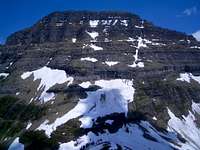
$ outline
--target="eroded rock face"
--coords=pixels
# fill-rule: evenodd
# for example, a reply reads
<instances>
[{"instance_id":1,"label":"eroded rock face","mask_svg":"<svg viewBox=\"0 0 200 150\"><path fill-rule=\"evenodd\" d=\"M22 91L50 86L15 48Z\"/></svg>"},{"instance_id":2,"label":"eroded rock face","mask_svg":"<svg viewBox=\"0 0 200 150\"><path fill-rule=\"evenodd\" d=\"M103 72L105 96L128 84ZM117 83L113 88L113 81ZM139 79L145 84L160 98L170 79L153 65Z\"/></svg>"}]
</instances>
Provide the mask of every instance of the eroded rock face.
<instances>
[{"instance_id":1,"label":"eroded rock face","mask_svg":"<svg viewBox=\"0 0 200 150\"><path fill-rule=\"evenodd\" d=\"M0 46L0 73L8 73L8 76L0 78L0 96L9 95L16 96L26 104L33 103L40 106L45 107L46 113L38 119L32 121L32 125L29 130L36 130L39 126L44 130L44 126L56 122L56 119L61 118L66 115L71 120L65 121L54 130L52 138L62 143L74 140L81 136L81 139L88 137L91 141L79 146L80 147L91 148L99 143L95 139L99 139L99 135L106 136L109 129L115 129L115 123L112 127L112 119L117 123L117 116L123 120L120 124L120 128L113 132L109 137L130 133L128 131L142 131L145 139L159 143L161 141L165 143L163 149L169 149L173 147L183 149L188 145L198 149L199 145L191 137L183 136L177 126L173 128L173 120L171 112L177 117L184 122L185 117L190 116L197 127L200 126L199 115L200 112L199 103L200 86L198 77L200 72L200 43L196 41L193 37L182 33L158 27L136 15L128 13L112 12L65 11L67 12L55 12L43 18L31 27L13 34L8 37L5 45ZM92 120L93 124L91 128L87 129L77 129L81 124L82 119L95 110L98 105L102 105L115 96L109 97L113 90L117 95L116 89L120 90L117 84L108 90L106 86L97 83L105 83L114 80L120 81L119 86L127 85L134 88L134 92L128 93L135 97L130 100L120 98L127 101L128 113L116 112L107 116L99 116L100 118ZM104 92L100 97L99 102L89 110L77 113L75 118L70 118L67 114L83 100L98 92ZM44 83L41 87L41 82L46 83L51 83L58 75L52 72L53 76L45 80L45 72L38 75L30 74L26 78L22 78L22 73L33 72L37 72L45 67L49 71L64 70L66 74L66 82L61 84L48 84L53 86L46 89ZM126 148L117 141L105 141L98 144L107 147L112 147L114 142L116 147ZM198 78L190 77L189 81L177 80L181 73L191 73ZM41 94L44 90L51 95L50 101L43 103L40 98ZM174 142L168 135L167 129L171 126L171 132L180 134ZM157 134L156 138L151 135L150 125L144 121L147 121L153 125ZM179 143L169 147L169 143ZM98 128L97 133L93 131ZM67 146L62 144L61 148ZM86 101L89 106L90 108L90 103ZM168 123L171 118L170 125ZM199 128L197 131L200 134Z\"/></svg>"}]
</instances>

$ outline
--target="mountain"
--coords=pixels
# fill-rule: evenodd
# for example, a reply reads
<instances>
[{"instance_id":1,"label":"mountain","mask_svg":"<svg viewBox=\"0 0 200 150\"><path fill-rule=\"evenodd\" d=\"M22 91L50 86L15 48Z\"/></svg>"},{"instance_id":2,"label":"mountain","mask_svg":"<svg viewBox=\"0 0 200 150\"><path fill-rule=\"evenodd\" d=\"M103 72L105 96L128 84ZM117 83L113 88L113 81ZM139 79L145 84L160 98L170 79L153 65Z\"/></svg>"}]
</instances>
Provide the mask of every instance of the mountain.
<instances>
[{"instance_id":1,"label":"mountain","mask_svg":"<svg viewBox=\"0 0 200 150\"><path fill-rule=\"evenodd\" d=\"M169 150L173 149L182 150L200 150L200 144L200 44L193 36L163 28L158 27L134 14L123 12L64 11L52 13L40 20L32 26L9 36L5 44L0 46L0 148L12 150L18 149L33 150L53 150L57 149L64 150L94 149L153 150Z\"/></svg>"}]
</instances>

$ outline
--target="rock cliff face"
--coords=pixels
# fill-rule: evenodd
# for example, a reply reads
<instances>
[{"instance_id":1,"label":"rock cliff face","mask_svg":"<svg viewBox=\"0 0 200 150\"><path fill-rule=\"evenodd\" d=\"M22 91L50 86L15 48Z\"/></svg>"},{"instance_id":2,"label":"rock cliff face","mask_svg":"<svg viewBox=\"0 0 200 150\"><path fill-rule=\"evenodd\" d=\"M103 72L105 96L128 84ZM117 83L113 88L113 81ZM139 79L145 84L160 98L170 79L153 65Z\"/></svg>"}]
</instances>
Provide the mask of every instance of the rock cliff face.
<instances>
[{"instance_id":1,"label":"rock cliff face","mask_svg":"<svg viewBox=\"0 0 200 150\"><path fill-rule=\"evenodd\" d=\"M55 12L43 18L31 27L15 33L8 37L5 45L0 46L0 99L1 103L0 110L0 141L2 148L11 149L16 146L27 149L128 149L200 149L200 129L200 44L192 36L158 27L134 14L117 12L66 11L67 12Z\"/></svg>"}]
</instances>

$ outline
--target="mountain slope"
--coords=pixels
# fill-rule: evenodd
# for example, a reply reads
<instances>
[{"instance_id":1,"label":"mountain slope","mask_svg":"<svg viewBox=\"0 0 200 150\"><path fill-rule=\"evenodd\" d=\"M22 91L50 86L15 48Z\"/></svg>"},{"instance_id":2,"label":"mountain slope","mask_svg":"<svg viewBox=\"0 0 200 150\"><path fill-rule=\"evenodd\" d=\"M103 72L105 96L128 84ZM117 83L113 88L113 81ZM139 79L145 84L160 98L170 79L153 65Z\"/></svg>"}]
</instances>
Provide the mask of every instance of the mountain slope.
<instances>
[{"instance_id":1,"label":"mountain slope","mask_svg":"<svg viewBox=\"0 0 200 150\"><path fill-rule=\"evenodd\" d=\"M55 12L43 18L31 27L15 33L9 36L5 45L0 47L0 94L1 98L0 117L0 142L3 148L16 149L16 146L27 149L128 149L167 149L200 149L199 141L200 137L200 76L200 44L191 36L178 32L158 27L136 15L128 13L111 12L67 11L65 12Z\"/></svg>"}]
</instances>

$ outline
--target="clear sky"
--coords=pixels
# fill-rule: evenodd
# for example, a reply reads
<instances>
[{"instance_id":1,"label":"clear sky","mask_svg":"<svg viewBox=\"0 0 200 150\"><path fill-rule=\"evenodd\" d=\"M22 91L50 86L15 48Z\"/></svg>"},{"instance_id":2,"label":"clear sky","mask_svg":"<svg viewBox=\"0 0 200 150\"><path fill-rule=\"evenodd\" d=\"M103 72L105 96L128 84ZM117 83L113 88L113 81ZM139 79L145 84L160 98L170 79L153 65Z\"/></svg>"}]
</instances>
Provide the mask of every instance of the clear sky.
<instances>
[{"instance_id":1,"label":"clear sky","mask_svg":"<svg viewBox=\"0 0 200 150\"><path fill-rule=\"evenodd\" d=\"M190 34L199 30L200 30L200 0L0 0L0 43L4 42L8 35L14 32L19 30L30 26L44 16L54 11L75 10L91 10L98 11L102 10L121 11L126 11L138 14L139 16L152 22L157 25L171 29L183 32Z\"/></svg>"}]
</instances>

